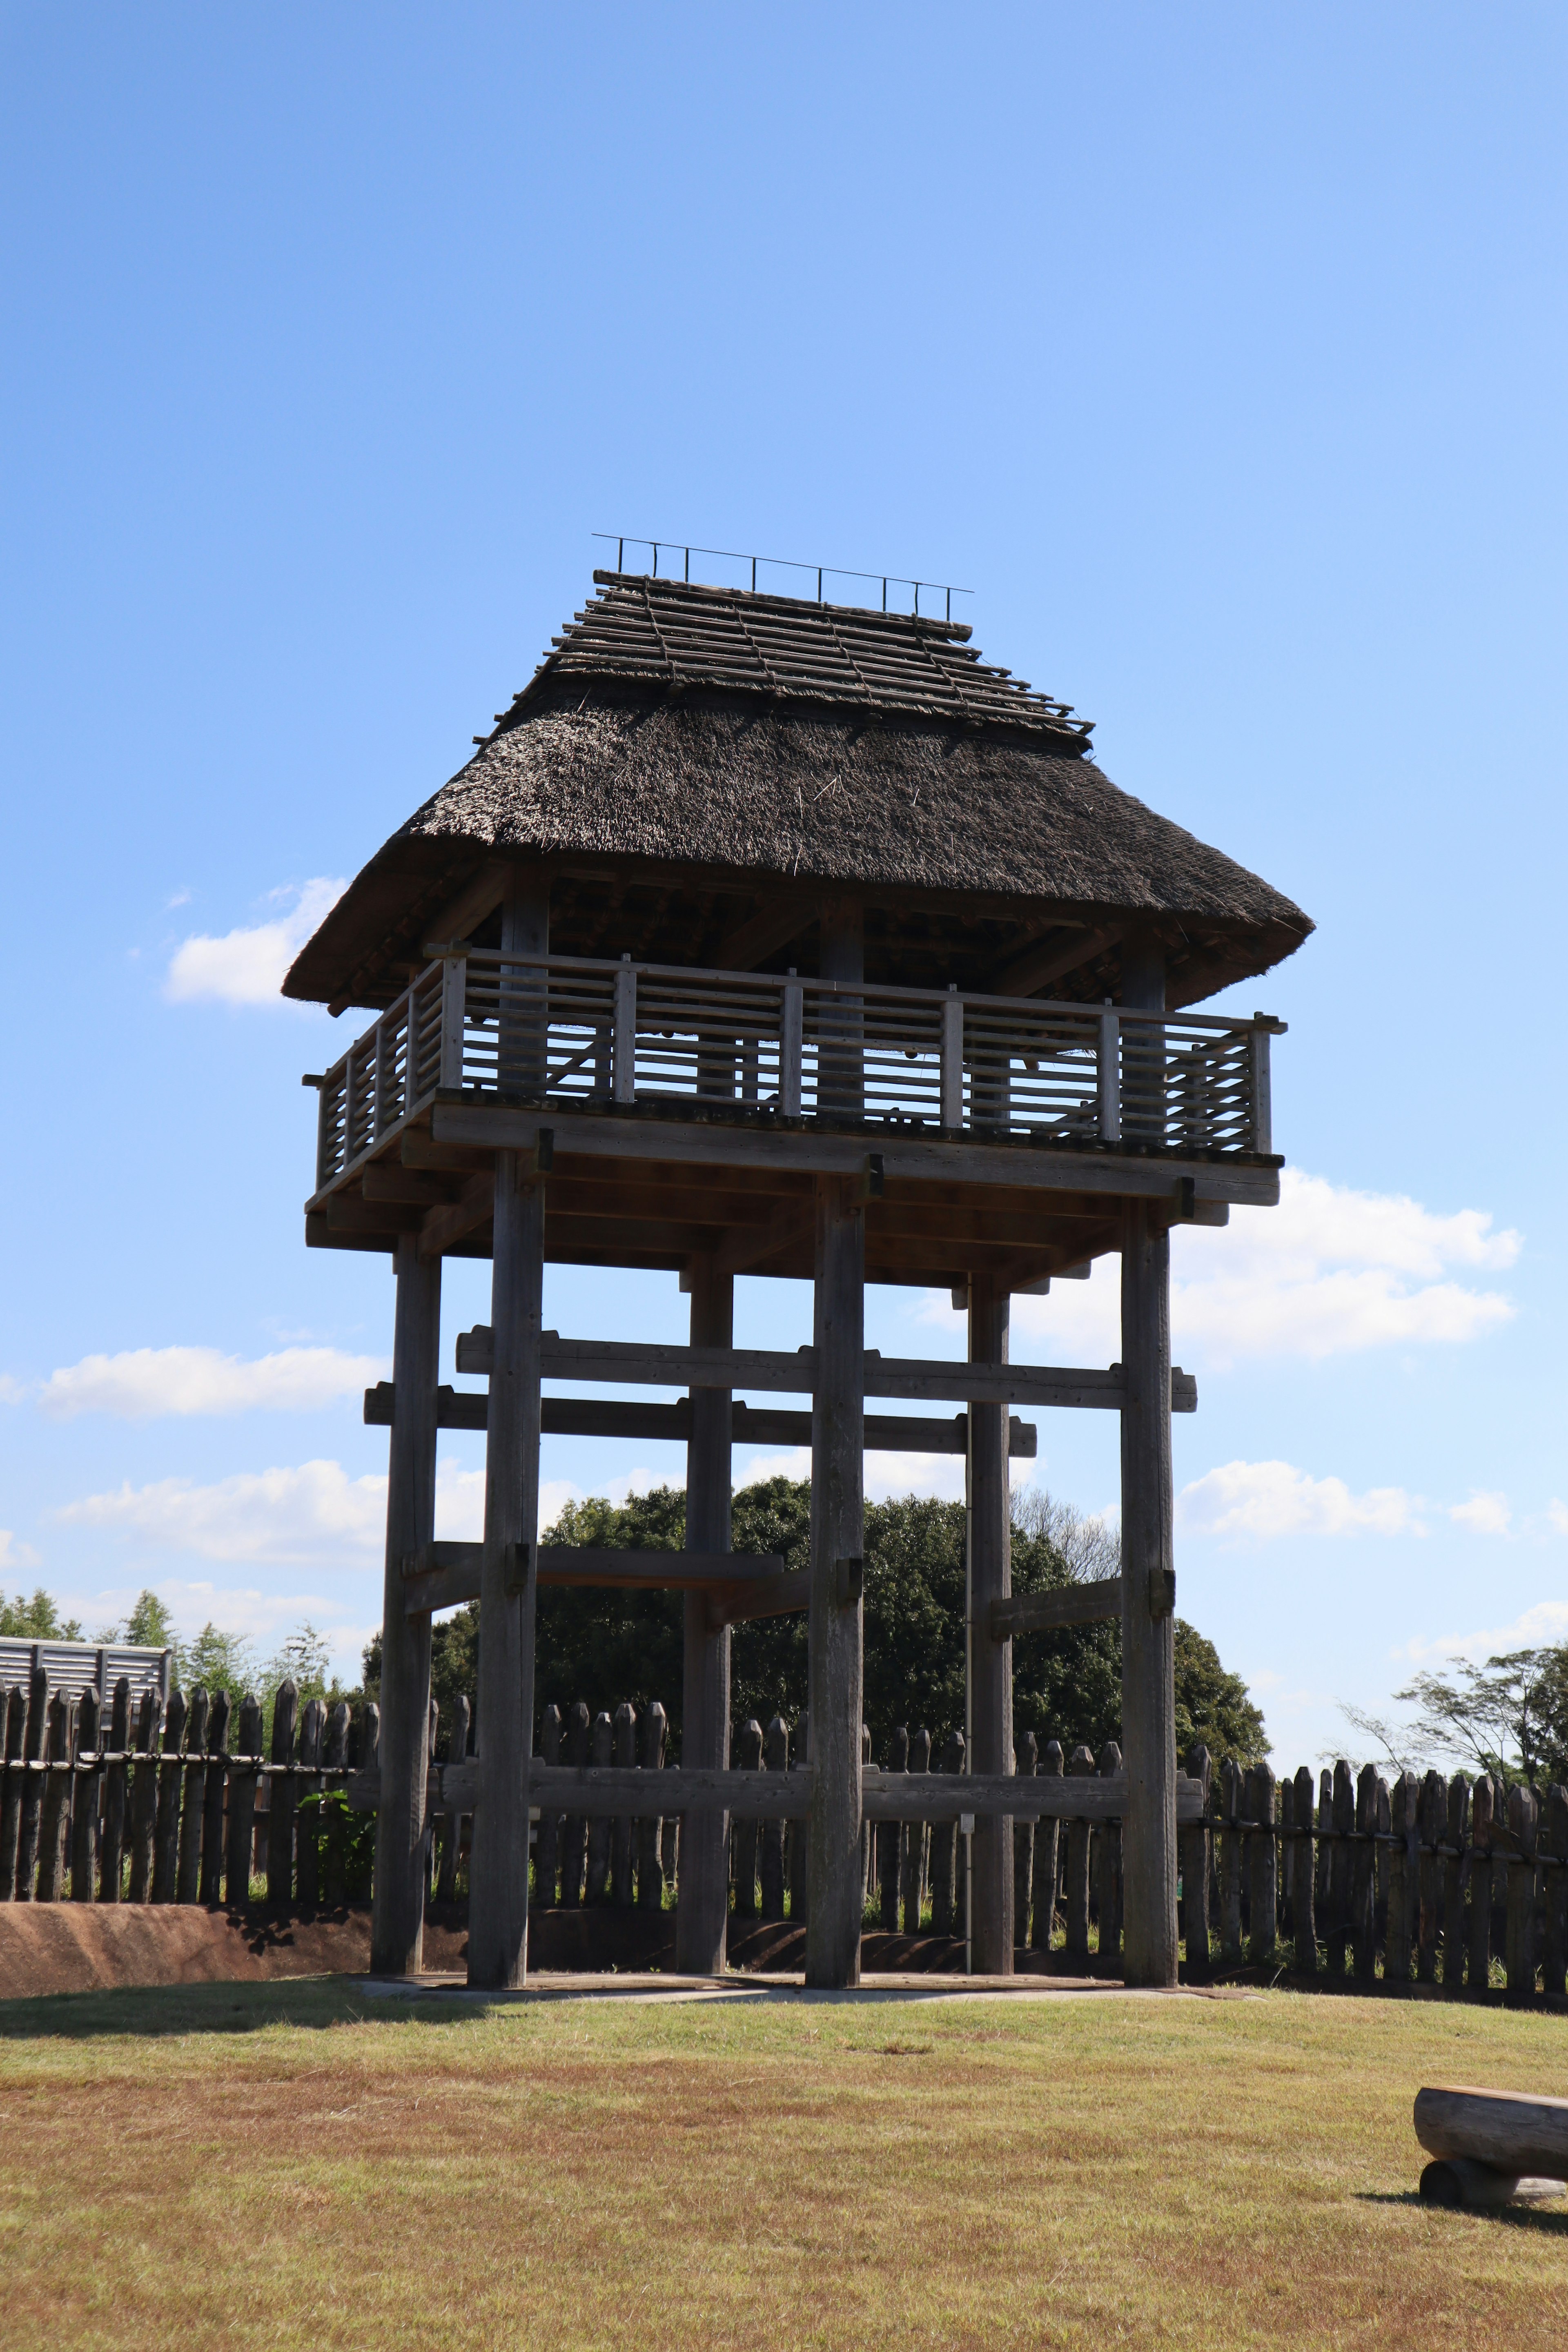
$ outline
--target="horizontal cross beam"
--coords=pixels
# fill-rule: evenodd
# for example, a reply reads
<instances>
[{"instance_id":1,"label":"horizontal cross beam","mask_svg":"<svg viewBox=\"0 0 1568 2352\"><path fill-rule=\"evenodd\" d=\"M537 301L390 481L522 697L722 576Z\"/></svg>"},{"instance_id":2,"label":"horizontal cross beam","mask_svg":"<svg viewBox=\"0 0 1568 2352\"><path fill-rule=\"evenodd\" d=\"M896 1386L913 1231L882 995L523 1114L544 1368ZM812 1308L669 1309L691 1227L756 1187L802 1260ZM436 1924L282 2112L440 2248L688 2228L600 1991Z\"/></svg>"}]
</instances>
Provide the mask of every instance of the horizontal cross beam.
<instances>
[{"instance_id":1,"label":"horizontal cross beam","mask_svg":"<svg viewBox=\"0 0 1568 2352\"><path fill-rule=\"evenodd\" d=\"M637 1768L549 1766L534 1758L529 1766L529 1801L540 1811L584 1817L669 1817L696 1810L724 1811L734 1819L805 1819L810 1811L813 1775L810 1766L779 1773L671 1768L652 1772ZM1116 1820L1125 1815L1129 1801L1127 1777L1048 1774L999 1776L891 1773L868 1766L862 1769L861 1818L869 1821L957 1822L965 1818ZM471 1811L479 1798L478 1762L472 1759L432 1769L428 1801L432 1811ZM1186 1775L1176 1776L1176 1811L1179 1822L1203 1819L1203 1784ZM363 1788L351 1791L351 1801L364 1802ZM362 1785L379 1776L355 1775Z\"/></svg>"},{"instance_id":2,"label":"horizontal cross beam","mask_svg":"<svg viewBox=\"0 0 1568 2352\"><path fill-rule=\"evenodd\" d=\"M689 1400L669 1404L548 1397L541 1402L542 1433L679 1442L689 1441L691 1416ZM968 1415L962 1412L949 1419L868 1415L863 1423L866 1451L965 1454L968 1442ZM754 1408L737 1401L731 1407L731 1443L804 1446L811 1443L811 1415L805 1412ZM482 1432L488 1427L488 1395L442 1385L437 1390L437 1427ZM364 1424L391 1427L395 1398L394 1382L383 1381L364 1391ZM1037 1429L1014 1416L1009 1419L1009 1454L1015 1458L1037 1458Z\"/></svg>"},{"instance_id":3,"label":"horizontal cross beam","mask_svg":"<svg viewBox=\"0 0 1568 2352\"><path fill-rule=\"evenodd\" d=\"M816 1385L816 1349L806 1346L794 1352L636 1342L602 1342L566 1339L550 1330L542 1334L541 1371L543 1378L679 1387L812 1393ZM1050 1368L934 1360L883 1359L878 1349L867 1349L864 1356L863 1393L916 1401L944 1401L1121 1410L1127 1396L1121 1369ZM479 1325L458 1337L458 1372L488 1377L493 1361L490 1327ZM1194 1377L1173 1367L1171 1411L1196 1411L1196 1385Z\"/></svg>"},{"instance_id":4,"label":"horizontal cross beam","mask_svg":"<svg viewBox=\"0 0 1568 2352\"><path fill-rule=\"evenodd\" d=\"M537 1580L541 1587L588 1587L626 1591L697 1591L722 1596L753 1585L765 1591L784 1581L782 1556L665 1550L622 1550L584 1546L538 1546ZM424 1545L403 1564L405 1614L416 1615L479 1599L484 1546L477 1542L437 1541ZM526 1566L513 1546L510 1573L520 1584ZM771 1609L752 1613L778 1613Z\"/></svg>"},{"instance_id":5,"label":"horizontal cross beam","mask_svg":"<svg viewBox=\"0 0 1568 2352\"><path fill-rule=\"evenodd\" d=\"M1005 1640L1033 1632L1058 1629L1121 1617L1123 1584L1121 1575L1051 1591L993 1600L989 1606L989 1630L993 1639Z\"/></svg>"}]
</instances>

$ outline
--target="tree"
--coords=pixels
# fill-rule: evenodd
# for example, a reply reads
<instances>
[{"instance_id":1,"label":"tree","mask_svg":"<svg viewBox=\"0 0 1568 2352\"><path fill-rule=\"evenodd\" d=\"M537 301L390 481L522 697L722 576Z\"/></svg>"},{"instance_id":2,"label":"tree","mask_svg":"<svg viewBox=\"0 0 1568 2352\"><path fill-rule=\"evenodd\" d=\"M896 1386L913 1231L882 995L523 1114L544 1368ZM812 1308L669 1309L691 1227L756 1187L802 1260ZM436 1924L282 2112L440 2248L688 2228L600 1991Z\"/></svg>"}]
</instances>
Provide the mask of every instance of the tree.
<instances>
[{"instance_id":1,"label":"tree","mask_svg":"<svg viewBox=\"0 0 1568 2352\"><path fill-rule=\"evenodd\" d=\"M61 1618L58 1602L40 1585L28 1601L19 1593L13 1601L0 1593L0 1634L37 1641L48 1640L79 1641L83 1637L80 1620Z\"/></svg>"},{"instance_id":2,"label":"tree","mask_svg":"<svg viewBox=\"0 0 1568 2352\"><path fill-rule=\"evenodd\" d=\"M1177 1757L1184 1759L1193 1744L1202 1742L1216 1766L1232 1759L1244 1768L1263 1760L1269 1750L1261 1711L1250 1699L1241 1677L1223 1668L1215 1645L1184 1621L1176 1619L1174 1633L1175 1717Z\"/></svg>"},{"instance_id":3,"label":"tree","mask_svg":"<svg viewBox=\"0 0 1568 2352\"><path fill-rule=\"evenodd\" d=\"M930 1728L935 1751L964 1721L965 1512L963 1504L908 1496L867 1507L865 1522L865 1713L875 1758L886 1759L896 1726ZM584 1702L592 1714L659 1698L669 1713L672 1760L680 1755L683 1595L549 1587L538 1595L535 1708ZM1019 1637L1014 1643L1015 1730L1099 1748L1121 1731L1121 1625L1115 1620ZM1013 1528L1013 1587L1018 1593L1052 1590L1118 1572L1121 1549L1113 1529L1032 1488L1020 1499ZM1267 1751L1261 1715L1207 1640L1176 1621L1176 1695L1179 1750L1202 1738L1216 1759L1252 1762ZM732 1638L731 1721L796 1720L806 1701L806 1619L802 1612L736 1625ZM626 1549L679 1549L684 1542L684 1491L662 1486L617 1506L599 1496L568 1506L542 1540ZM732 1499L732 1543L738 1552L778 1554L789 1571L809 1565L810 1483L777 1477L742 1490ZM434 1627L431 1682L446 1737L458 1695L478 1693L478 1604L469 1604ZM366 1691L379 1690L380 1634L364 1652Z\"/></svg>"},{"instance_id":4,"label":"tree","mask_svg":"<svg viewBox=\"0 0 1568 2352\"><path fill-rule=\"evenodd\" d=\"M1397 1702L1415 1705L1419 1712L1411 1740L1500 1778L1505 1783L1568 1778L1568 1643L1494 1654L1479 1664L1461 1659L1448 1673L1422 1672L1394 1696Z\"/></svg>"},{"instance_id":5,"label":"tree","mask_svg":"<svg viewBox=\"0 0 1568 2352\"><path fill-rule=\"evenodd\" d=\"M237 1699L254 1690L258 1680L253 1643L246 1637L219 1630L210 1620L181 1654L182 1685L193 1690L203 1686L210 1693L225 1691Z\"/></svg>"},{"instance_id":6,"label":"tree","mask_svg":"<svg viewBox=\"0 0 1568 2352\"><path fill-rule=\"evenodd\" d=\"M294 1682L301 1706L311 1698L328 1699L330 1648L326 1638L307 1621L295 1633L285 1639L276 1655L261 1671L260 1679L269 1702L278 1686L287 1678Z\"/></svg>"},{"instance_id":7,"label":"tree","mask_svg":"<svg viewBox=\"0 0 1568 2352\"><path fill-rule=\"evenodd\" d=\"M165 1604L150 1589L143 1589L125 1622L124 1640L131 1644L153 1648L177 1650L177 1645L171 1615Z\"/></svg>"}]
</instances>

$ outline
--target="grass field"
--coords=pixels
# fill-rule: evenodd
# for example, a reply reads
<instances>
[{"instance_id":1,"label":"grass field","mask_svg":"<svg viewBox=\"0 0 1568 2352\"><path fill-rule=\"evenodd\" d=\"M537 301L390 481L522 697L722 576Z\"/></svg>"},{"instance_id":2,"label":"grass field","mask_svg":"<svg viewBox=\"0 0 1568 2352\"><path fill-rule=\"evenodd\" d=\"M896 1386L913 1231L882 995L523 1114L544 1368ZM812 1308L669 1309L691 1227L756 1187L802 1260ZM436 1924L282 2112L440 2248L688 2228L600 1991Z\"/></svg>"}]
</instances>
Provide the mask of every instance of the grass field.
<instances>
[{"instance_id":1,"label":"grass field","mask_svg":"<svg viewBox=\"0 0 1568 2352\"><path fill-rule=\"evenodd\" d=\"M1441 2004L1268 1994L1254 2000L800 2000L678 2005L580 2000L489 2006L388 2003L322 1980L63 1998L0 2008L0 2181L6 2340L62 2346L806 2347L1194 2346L1537 2347L1568 2341L1568 2213L1460 2216L1420 2208L1410 2101L1423 2080L1568 2091L1568 2021Z\"/></svg>"}]
</instances>

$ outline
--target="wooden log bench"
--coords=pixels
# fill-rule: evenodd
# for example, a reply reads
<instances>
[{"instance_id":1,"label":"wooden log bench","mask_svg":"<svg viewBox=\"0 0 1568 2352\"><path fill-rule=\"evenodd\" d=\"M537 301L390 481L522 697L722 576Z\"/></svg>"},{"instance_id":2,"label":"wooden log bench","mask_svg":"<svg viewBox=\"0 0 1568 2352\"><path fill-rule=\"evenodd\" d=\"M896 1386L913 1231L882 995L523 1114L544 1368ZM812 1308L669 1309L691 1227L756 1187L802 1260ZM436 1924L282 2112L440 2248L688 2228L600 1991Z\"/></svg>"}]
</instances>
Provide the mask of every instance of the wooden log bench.
<instances>
[{"instance_id":1,"label":"wooden log bench","mask_svg":"<svg viewBox=\"0 0 1568 2352\"><path fill-rule=\"evenodd\" d=\"M1525 2095L1464 2086L1424 2086L1415 2101L1414 2121L1417 2139L1432 2158L1421 2176L1420 2193L1425 2202L1449 2207L1489 2208L1521 2200L1533 2202L1563 2194L1561 2183L1568 2180L1568 2099Z\"/></svg>"}]
</instances>

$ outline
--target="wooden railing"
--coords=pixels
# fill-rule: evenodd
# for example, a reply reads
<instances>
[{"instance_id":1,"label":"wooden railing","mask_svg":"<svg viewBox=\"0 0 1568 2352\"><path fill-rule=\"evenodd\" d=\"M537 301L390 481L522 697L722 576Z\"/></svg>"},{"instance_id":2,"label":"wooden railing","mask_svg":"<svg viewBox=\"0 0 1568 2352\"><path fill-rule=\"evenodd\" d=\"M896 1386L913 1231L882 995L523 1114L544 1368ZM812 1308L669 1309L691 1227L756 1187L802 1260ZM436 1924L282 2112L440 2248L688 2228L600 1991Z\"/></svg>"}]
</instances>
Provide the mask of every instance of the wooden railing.
<instances>
[{"instance_id":1,"label":"wooden railing","mask_svg":"<svg viewBox=\"0 0 1568 2352\"><path fill-rule=\"evenodd\" d=\"M656 1105L714 1115L1087 1145L1165 1148L1195 1156L1272 1153L1268 1039L1284 1026L1262 1014L1243 1020L785 977L466 950L436 960L320 1083L318 1189L327 1186L437 1089L484 1098L583 1107Z\"/></svg>"}]
</instances>

